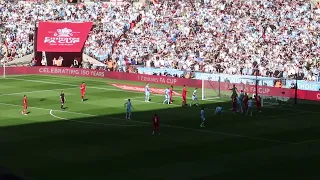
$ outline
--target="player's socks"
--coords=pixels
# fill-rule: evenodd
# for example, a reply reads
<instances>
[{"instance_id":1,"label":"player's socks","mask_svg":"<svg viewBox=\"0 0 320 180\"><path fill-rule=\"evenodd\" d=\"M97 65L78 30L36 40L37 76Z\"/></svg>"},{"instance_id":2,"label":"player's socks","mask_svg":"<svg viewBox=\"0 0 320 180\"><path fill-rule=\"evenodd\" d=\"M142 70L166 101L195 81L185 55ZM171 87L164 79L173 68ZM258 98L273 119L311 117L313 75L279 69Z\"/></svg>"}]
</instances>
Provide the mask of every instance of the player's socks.
<instances>
[{"instance_id":1,"label":"player's socks","mask_svg":"<svg viewBox=\"0 0 320 180\"><path fill-rule=\"evenodd\" d=\"M202 122L200 126L200 127L204 127L204 122Z\"/></svg>"}]
</instances>

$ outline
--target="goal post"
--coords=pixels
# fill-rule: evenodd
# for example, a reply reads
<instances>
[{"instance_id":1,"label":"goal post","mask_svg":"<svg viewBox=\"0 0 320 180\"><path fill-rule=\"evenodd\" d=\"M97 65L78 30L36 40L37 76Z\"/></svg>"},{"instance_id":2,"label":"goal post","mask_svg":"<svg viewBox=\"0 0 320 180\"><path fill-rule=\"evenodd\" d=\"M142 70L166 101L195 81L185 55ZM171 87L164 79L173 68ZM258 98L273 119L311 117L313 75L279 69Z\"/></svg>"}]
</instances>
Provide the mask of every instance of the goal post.
<instances>
[{"instance_id":1,"label":"goal post","mask_svg":"<svg viewBox=\"0 0 320 180\"><path fill-rule=\"evenodd\" d=\"M257 94L261 99L261 106L270 107L280 105L278 104L282 102L286 102L290 99L286 97L284 91L281 90L283 89L279 87L280 91L273 91L272 95L270 92L270 88L275 88L275 84L280 81L280 84L285 85L285 81L281 80L283 79L268 77L256 77L254 78L244 78L251 84L247 87L251 88L244 91L248 93L249 97L253 97L254 101Z\"/></svg>"},{"instance_id":2,"label":"goal post","mask_svg":"<svg viewBox=\"0 0 320 180\"><path fill-rule=\"evenodd\" d=\"M221 80L221 77L219 76L216 80L208 79L209 80L202 79L202 100L207 100L221 98L231 98L231 90L233 87L234 84L240 93L240 91L246 92L245 91L247 88L247 84L243 83L231 83L229 80L225 79L223 83Z\"/></svg>"},{"instance_id":3,"label":"goal post","mask_svg":"<svg viewBox=\"0 0 320 180\"><path fill-rule=\"evenodd\" d=\"M219 77L217 81L216 81L209 79L208 80L202 79L202 100L207 100L220 98L221 96L221 78Z\"/></svg>"},{"instance_id":4,"label":"goal post","mask_svg":"<svg viewBox=\"0 0 320 180\"><path fill-rule=\"evenodd\" d=\"M230 82L227 78L221 81L222 78L220 76L213 79L202 79L201 99L204 100L211 100L213 101L218 98L222 98L231 99L231 93L232 95L231 89L235 86L238 91L239 96L240 92L247 93L248 96L253 98L254 102L256 95L261 96L261 106L274 106L279 104L279 103L288 101L287 97L282 90L278 90L274 91L274 89L270 94L270 88L274 88L276 82L281 81L281 84L285 85L283 84L281 79L277 78L265 77L245 77L241 78L239 82L237 83Z\"/></svg>"}]
</instances>

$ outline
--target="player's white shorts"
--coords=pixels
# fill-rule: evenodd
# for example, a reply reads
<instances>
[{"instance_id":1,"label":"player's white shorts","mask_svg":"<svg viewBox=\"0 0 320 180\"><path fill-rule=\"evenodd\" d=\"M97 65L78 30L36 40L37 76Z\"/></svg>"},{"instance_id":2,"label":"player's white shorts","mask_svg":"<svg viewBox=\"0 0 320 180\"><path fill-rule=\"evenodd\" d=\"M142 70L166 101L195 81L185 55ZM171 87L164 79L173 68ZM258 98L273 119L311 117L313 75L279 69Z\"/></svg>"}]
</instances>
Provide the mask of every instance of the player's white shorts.
<instances>
[{"instance_id":1,"label":"player's white shorts","mask_svg":"<svg viewBox=\"0 0 320 180\"><path fill-rule=\"evenodd\" d=\"M165 95L165 99L170 99L170 95Z\"/></svg>"},{"instance_id":2,"label":"player's white shorts","mask_svg":"<svg viewBox=\"0 0 320 180\"><path fill-rule=\"evenodd\" d=\"M145 92L146 97L147 96L150 95L150 92Z\"/></svg>"},{"instance_id":3,"label":"player's white shorts","mask_svg":"<svg viewBox=\"0 0 320 180\"><path fill-rule=\"evenodd\" d=\"M201 116L203 117L201 117L202 121L205 121L205 117Z\"/></svg>"},{"instance_id":4,"label":"player's white shorts","mask_svg":"<svg viewBox=\"0 0 320 180\"><path fill-rule=\"evenodd\" d=\"M192 96L192 99L193 101L199 99L195 96Z\"/></svg>"}]
</instances>

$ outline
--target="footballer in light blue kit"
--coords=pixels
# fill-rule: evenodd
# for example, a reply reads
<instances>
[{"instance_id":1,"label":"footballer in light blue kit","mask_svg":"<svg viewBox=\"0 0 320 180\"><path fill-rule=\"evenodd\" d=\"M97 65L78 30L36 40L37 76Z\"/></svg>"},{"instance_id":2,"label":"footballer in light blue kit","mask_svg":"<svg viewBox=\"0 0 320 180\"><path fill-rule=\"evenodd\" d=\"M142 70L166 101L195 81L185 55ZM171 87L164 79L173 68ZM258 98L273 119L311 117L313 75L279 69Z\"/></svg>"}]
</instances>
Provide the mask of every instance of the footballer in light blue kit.
<instances>
[{"instance_id":1,"label":"footballer in light blue kit","mask_svg":"<svg viewBox=\"0 0 320 180\"><path fill-rule=\"evenodd\" d=\"M165 99L163 103L163 104L168 103L166 104L170 104L170 92L169 88L166 88L164 94L165 92Z\"/></svg>"},{"instance_id":2,"label":"footballer in light blue kit","mask_svg":"<svg viewBox=\"0 0 320 180\"><path fill-rule=\"evenodd\" d=\"M216 106L215 113L215 115L220 114L222 115L223 111L222 110L222 106L220 104L217 108Z\"/></svg>"},{"instance_id":3,"label":"footballer in light blue kit","mask_svg":"<svg viewBox=\"0 0 320 180\"><path fill-rule=\"evenodd\" d=\"M129 100L125 103L126 113L126 119L130 120L131 118L131 110L134 109L133 107L130 99L127 99Z\"/></svg>"},{"instance_id":4,"label":"footballer in light blue kit","mask_svg":"<svg viewBox=\"0 0 320 180\"><path fill-rule=\"evenodd\" d=\"M252 107L253 101L251 96L248 101L248 108L246 114L247 116L250 112L250 116L252 116Z\"/></svg>"},{"instance_id":5,"label":"footballer in light blue kit","mask_svg":"<svg viewBox=\"0 0 320 180\"><path fill-rule=\"evenodd\" d=\"M201 121L200 127L205 127L205 112L203 107L200 112L202 123Z\"/></svg>"},{"instance_id":6,"label":"footballer in light blue kit","mask_svg":"<svg viewBox=\"0 0 320 180\"><path fill-rule=\"evenodd\" d=\"M146 84L145 89L145 102L149 102L150 100L150 91L149 84Z\"/></svg>"},{"instance_id":7,"label":"footballer in light blue kit","mask_svg":"<svg viewBox=\"0 0 320 180\"><path fill-rule=\"evenodd\" d=\"M197 89L199 88L195 88L194 92L193 90L192 99L192 103L191 101L190 107L194 104L196 104L196 106L199 106L197 95Z\"/></svg>"}]
</instances>

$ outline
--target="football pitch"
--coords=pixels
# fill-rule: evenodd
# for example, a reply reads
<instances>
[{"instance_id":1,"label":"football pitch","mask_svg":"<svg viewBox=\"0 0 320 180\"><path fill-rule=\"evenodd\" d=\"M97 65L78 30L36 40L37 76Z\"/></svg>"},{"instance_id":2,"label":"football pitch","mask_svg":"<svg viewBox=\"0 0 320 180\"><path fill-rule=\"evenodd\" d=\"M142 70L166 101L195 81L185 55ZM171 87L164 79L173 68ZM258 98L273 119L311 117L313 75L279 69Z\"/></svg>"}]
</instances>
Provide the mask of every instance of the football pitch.
<instances>
[{"instance_id":1,"label":"football pitch","mask_svg":"<svg viewBox=\"0 0 320 180\"><path fill-rule=\"evenodd\" d=\"M241 179L313 179L319 176L318 164L320 160L320 114L318 110L320 106L316 103L287 106L274 106L264 107L262 113L254 112L252 117L241 114L234 115L228 112L231 107L230 99L215 99L211 101L201 101L199 107L180 107L181 100L180 96L174 97L175 102L171 105L163 105L164 95L151 95L151 102L144 102L144 94L139 92L125 91L110 85L111 83L144 86L144 83L76 77L27 75L25 76L10 76L5 79L0 79L0 167L31 180L87 180L110 179L114 180L131 179L166 180ZM152 117L156 112L160 118L161 135L152 135ZM132 101L133 107L132 120L125 120L125 111L124 104L129 97ZM23 95L27 95L30 114L26 116L21 114ZM200 128L200 107L206 107L206 128ZM87 85L86 101L81 101L79 86L84 81ZM61 90L65 90L66 100L66 110L61 111L59 97ZM214 108L220 104L226 112L223 116L214 115ZM150 84L151 87L165 88L165 85ZM174 87L176 92L181 93L181 87ZM188 87L190 97L193 88Z\"/></svg>"}]
</instances>

